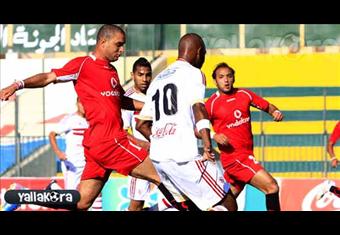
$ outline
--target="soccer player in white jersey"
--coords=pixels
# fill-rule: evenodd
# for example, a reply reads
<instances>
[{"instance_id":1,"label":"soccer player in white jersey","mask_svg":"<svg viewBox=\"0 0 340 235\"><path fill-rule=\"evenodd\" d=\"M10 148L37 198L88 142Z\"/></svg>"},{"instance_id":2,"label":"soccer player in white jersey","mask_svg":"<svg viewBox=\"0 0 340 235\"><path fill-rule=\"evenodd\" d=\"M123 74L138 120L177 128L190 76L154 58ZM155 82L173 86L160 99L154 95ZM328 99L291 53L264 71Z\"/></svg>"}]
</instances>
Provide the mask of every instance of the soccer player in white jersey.
<instances>
[{"instance_id":1,"label":"soccer player in white jersey","mask_svg":"<svg viewBox=\"0 0 340 235\"><path fill-rule=\"evenodd\" d=\"M159 194L160 200L158 200L158 205L154 206L150 208L144 208L144 204L153 188L153 184L148 181L134 177L128 175L128 195L130 199L130 203L128 209L128 211L152 210L156 208L156 210L165 210L169 208L175 210L166 199ZM134 85L126 91L124 95L138 101L145 102L146 92L150 84L152 77L152 68L150 63L145 57L141 57L134 62L132 71L131 76L134 82ZM131 130L132 134L128 133L128 138L137 143L141 147L149 151L150 144L144 136L140 132L136 130L136 123L135 116L139 114L139 111L125 110L124 108L122 111L122 117L124 125L124 129L128 131Z\"/></svg>"},{"instance_id":2,"label":"soccer player in white jersey","mask_svg":"<svg viewBox=\"0 0 340 235\"><path fill-rule=\"evenodd\" d=\"M152 71L151 64L143 56L134 62L132 71L131 76L134 82L134 85L126 91L124 95L133 99L143 102L145 102L145 95L147 88L148 88L152 78ZM130 203L128 209L130 211L139 211L143 209L145 200L146 200L151 190L151 183L148 181L130 176L128 176L128 195L130 199ZM124 129L127 130L131 129L132 135L129 134L128 138L133 138L136 143L140 146L149 151L149 143L142 134L138 132L135 128L136 124L135 117L140 111L124 110L123 108L122 113L122 117L124 124Z\"/></svg>"},{"instance_id":3,"label":"soccer player in white jersey","mask_svg":"<svg viewBox=\"0 0 340 235\"><path fill-rule=\"evenodd\" d=\"M82 144L84 132L88 127L88 124L85 118L85 114L84 109L78 97L77 100L77 111L74 113L66 116L59 122L56 130L49 133L49 138L51 146L53 150L57 156L61 161L61 167L64 178L64 188L76 190L80 181L82 173L84 169L85 165L84 148ZM66 145L65 153L60 149L57 143L56 138L59 134L59 136L64 136ZM93 204L90 210L102 210L102 202L101 195L99 195ZM50 186L53 190L53 185L54 181L52 181Z\"/></svg>"},{"instance_id":4,"label":"soccer player in white jersey","mask_svg":"<svg viewBox=\"0 0 340 235\"><path fill-rule=\"evenodd\" d=\"M204 63L206 51L205 44L200 36L192 32L183 36L179 42L177 61L170 65L155 78L147 91L146 100L137 122L137 129L147 138L151 140L150 151L150 156L164 184L179 202L189 198L202 210L237 210L236 201L216 164L212 150L210 135L210 125L207 112L204 106L205 84L205 78L200 69ZM203 156L199 155L197 141L195 134L195 127L202 136L203 144Z\"/></svg>"}]
</instances>

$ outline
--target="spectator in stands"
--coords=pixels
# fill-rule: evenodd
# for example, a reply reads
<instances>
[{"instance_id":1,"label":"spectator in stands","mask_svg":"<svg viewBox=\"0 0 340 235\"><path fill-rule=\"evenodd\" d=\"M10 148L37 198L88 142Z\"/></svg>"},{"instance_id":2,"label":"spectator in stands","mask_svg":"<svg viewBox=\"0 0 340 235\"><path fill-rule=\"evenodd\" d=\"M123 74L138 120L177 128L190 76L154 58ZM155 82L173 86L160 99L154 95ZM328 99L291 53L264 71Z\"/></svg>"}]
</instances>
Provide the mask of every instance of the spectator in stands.
<instances>
[{"instance_id":1,"label":"spectator in stands","mask_svg":"<svg viewBox=\"0 0 340 235\"><path fill-rule=\"evenodd\" d=\"M207 100L206 105L210 120L216 133L212 133L213 139L217 142L220 152L220 157L224 172L224 177L231 185L232 192L237 197L243 189L246 183L252 185L266 194L266 202L267 210L280 211L279 192L279 187L276 181L255 159L253 151L253 136L251 128L251 124L250 105L271 115L274 121L279 121L283 120L283 115L276 106L270 103L250 90L241 88L235 88L233 85L235 81L235 70L225 63L221 63L216 66L213 72L212 76L216 84L218 91Z\"/></svg>"},{"instance_id":2,"label":"spectator in stands","mask_svg":"<svg viewBox=\"0 0 340 235\"><path fill-rule=\"evenodd\" d=\"M4 89L0 90L0 100L6 100L19 89L43 87L51 83L66 82L71 81L75 84L75 89L86 113L86 118L89 124L89 128L85 131L83 143L86 163L78 189L80 194L80 201L75 205L53 205L53 208L60 208L72 210L87 210L101 191L113 170L124 175L130 175L139 178L145 179L156 184L158 188L173 205L184 210L186 208L181 208L181 204L176 202L171 194L161 182L160 178L145 149L140 148L128 140L126 131L123 128L123 123L121 117L121 109L138 110L142 109L143 103L124 96L125 92L121 86L117 71L111 62L117 61L124 51L125 37L125 32L121 27L114 25L103 25L99 30L97 36L97 40L94 52L87 56L78 57L71 60L62 68L58 69L54 69L50 72L37 74L24 80L17 81Z\"/></svg>"},{"instance_id":3,"label":"spectator in stands","mask_svg":"<svg viewBox=\"0 0 340 235\"><path fill-rule=\"evenodd\" d=\"M77 100L77 110L76 112L65 117L60 121L56 130L49 133L49 138L51 146L53 150L61 162L61 167L64 179L65 189L77 189L83 171L85 166L84 148L82 144L83 139L85 130L88 128L88 124L85 118L85 114L84 109L78 97ZM59 135L65 135L66 148L65 153L60 149L55 138ZM102 202L101 194L99 194L92 206L90 210L95 211L102 210ZM54 181L53 180L46 190L53 186Z\"/></svg>"}]
</instances>

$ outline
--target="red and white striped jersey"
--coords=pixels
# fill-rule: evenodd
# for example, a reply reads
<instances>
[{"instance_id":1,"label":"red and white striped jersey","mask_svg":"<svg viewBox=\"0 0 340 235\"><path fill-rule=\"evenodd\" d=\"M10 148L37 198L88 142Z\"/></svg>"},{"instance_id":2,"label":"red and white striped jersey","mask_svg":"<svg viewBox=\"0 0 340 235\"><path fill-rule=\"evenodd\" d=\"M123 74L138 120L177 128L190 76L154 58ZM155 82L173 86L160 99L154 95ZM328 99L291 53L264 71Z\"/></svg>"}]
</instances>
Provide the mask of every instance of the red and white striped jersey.
<instances>
[{"instance_id":1,"label":"red and white striped jersey","mask_svg":"<svg viewBox=\"0 0 340 235\"><path fill-rule=\"evenodd\" d=\"M85 165L84 148L82 144L83 139L85 130L88 128L88 124L85 118L82 117L76 113L65 116L61 121L60 121L57 128L55 132L59 135L64 136L65 140L66 148L65 152L67 159L73 163L74 165L79 167Z\"/></svg>"}]
</instances>

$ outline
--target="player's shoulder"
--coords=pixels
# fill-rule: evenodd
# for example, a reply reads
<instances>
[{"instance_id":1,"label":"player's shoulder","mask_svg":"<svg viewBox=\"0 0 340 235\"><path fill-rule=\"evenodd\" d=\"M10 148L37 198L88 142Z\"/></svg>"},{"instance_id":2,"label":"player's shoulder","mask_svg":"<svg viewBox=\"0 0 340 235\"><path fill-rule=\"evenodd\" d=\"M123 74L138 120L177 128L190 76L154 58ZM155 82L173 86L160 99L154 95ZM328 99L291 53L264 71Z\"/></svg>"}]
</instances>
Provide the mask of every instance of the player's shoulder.
<instances>
[{"instance_id":1,"label":"player's shoulder","mask_svg":"<svg viewBox=\"0 0 340 235\"><path fill-rule=\"evenodd\" d=\"M194 74L192 75L199 74L201 77L201 70L195 67L186 61L178 60L176 61L167 67L169 73L173 72L174 73L187 73Z\"/></svg>"},{"instance_id":2,"label":"player's shoulder","mask_svg":"<svg viewBox=\"0 0 340 235\"><path fill-rule=\"evenodd\" d=\"M134 91L133 87L129 87L131 88L128 88L124 94L124 96L129 97L133 96L134 92L135 94L135 89Z\"/></svg>"},{"instance_id":3,"label":"player's shoulder","mask_svg":"<svg viewBox=\"0 0 340 235\"><path fill-rule=\"evenodd\" d=\"M202 73L201 70L195 67L189 63L185 61L178 61L177 64L175 64L179 69L181 71L192 74L197 76L202 77ZM194 76L190 76L192 77Z\"/></svg>"},{"instance_id":4,"label":"player's shoulder","mask_svg":"<svg viewBox=\"0 0 340 235\"><path fill-rule=\"evenodd\" d=\"M86 60L90 59L92 57L88 56L79 56L77 57L76 57L70 60L69 63L82 63Z\"/></svg>"},{"instance_id":5,"label":"player's shoulder","mask_svg":"<svg viewBox=\"0 0 340 235\"><path fill-rule=\"evenodd\" d=\"M209 104L218 98L220 95L218 91L214 92L206 101L206 104Z\"/></svg>"},{"instance_id":6,"label":"player's shoulder","mask_svg":"<svg viewBox=\"0 0 340 235\"><path fill-rule=\"evenodd\" d=\"M235 93L239 95L244 95L250 98L251 100L252 98L255 94L254 92L249 89L245 88L236 88L235 87L236 91Z\"/></svg>"}]
</instances>

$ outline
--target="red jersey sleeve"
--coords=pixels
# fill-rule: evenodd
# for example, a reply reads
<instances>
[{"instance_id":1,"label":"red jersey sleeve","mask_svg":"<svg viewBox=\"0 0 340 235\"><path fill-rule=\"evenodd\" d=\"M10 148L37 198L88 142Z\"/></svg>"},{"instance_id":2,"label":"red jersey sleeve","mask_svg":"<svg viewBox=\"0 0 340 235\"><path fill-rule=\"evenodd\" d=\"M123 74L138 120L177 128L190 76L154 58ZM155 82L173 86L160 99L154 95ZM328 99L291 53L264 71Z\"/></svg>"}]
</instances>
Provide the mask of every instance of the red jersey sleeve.
<instances>
[{"instance_id":1,"label":"red jersey sleeve","mask_svg":"<svg viewBox=\"0 0 340 235\"><path fill-rule=\"evenodd\" d=\"M335 144L340 137L340 120L336 125L329 139L329 141Z\"/></svg>"},{"instance_id":2,"label":"red jersey sleeve","mask_svg":"<svg viewBox=\"0 0 340 235\"><path fill-rule=\"evenodd\" d=\"M241 89L245 92L249 94L251 101L251 106L252 106L258 109L265 111L267 111L269 106L269 102L260 96L253 92L247 89Z\"/></svg>"},{"instance_id":3,"label":"red jersey sleeve","mask_svg":"<svg viewBox=\"0 0 340 235\"><path fill-rule=\"evenodd\" d=\"M67 63L61 68L57 69L52 69L51 71L55 73L57 76L57 80L62 81L76 80L77 79L82 66L86 59L90 57L86 56L84 57L78 57L71 60Z\"/></svg>"}]
</instances>

